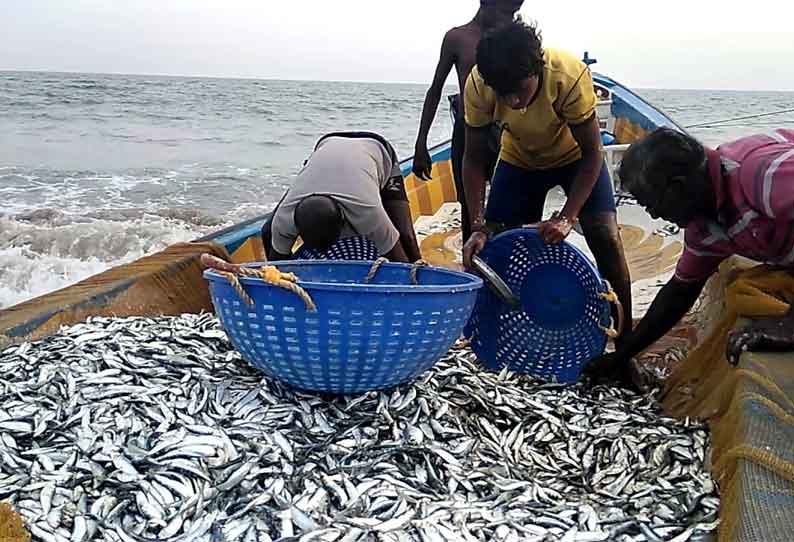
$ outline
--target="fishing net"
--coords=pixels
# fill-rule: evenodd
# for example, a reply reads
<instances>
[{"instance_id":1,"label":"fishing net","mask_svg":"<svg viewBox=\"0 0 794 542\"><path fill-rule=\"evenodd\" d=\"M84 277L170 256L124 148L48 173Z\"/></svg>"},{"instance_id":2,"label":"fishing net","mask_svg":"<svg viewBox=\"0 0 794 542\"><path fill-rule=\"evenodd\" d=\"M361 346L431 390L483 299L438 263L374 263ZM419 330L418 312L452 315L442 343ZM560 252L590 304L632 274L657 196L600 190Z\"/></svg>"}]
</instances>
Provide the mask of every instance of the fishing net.
<instances>
[{"instance_id":1,"label":"fishing net","mask_svg":"<svg viewBox=\"0 0 794 542\"><path fill-rule=\"evenodd\" d=\"M13 508L8 502L0 502L0 542L29 542L31 539L31 534L24 528L23 519Z\"/></svg>"},{"instance_id":2,"label":"fishing net","mask_svg":"<svg viewBox=\"0 0 794 542\"><path fill-rule=\"evenodd\" d=\"M674 416L690 416L707 420L711 426L713 443L712 470L721 490L721 514L719 541L769 542L794 540L794 362L792 354L752 353L744 356L736 369L727 362L725 354L728 335L742 318L757 318L785 315L794 300L794 276L784 271L775 271L763 265L741 270L730 280L723 271L712 288L725 288L722 304L710 308L720 312L712 331L669 378L662 396L664 408Z\"/></svg>"}]
</instances>

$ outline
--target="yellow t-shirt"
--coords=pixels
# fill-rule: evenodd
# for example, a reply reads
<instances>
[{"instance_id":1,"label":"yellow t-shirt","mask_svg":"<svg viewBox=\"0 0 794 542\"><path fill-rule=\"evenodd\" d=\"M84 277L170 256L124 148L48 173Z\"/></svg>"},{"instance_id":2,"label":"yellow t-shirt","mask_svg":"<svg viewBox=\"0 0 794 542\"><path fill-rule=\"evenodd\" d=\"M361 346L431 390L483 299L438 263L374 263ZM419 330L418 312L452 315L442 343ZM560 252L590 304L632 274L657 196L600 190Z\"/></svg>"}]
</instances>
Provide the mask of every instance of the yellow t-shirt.
<instances>
[{"instance_id":1,"label":"yellow t-shirt","mask_svg":"<svg viewBox=\"0 0 794 542\"><path fill-rule=\"evenodd\" d=\"M466 123L473 127L483 127L495 122L503 128L500 158L513 165L527 169L549 169L564 166L581 158L581 151L568 126L582 123L595 113L597 101L590 70L581 60L567 52L546 47L544 51L545 64L541 88L534 100L525 111L513 109L503 102L490 87L486 85L476 65L472 70L466 82L464 97Z\"/></svg>"}]
</instances>

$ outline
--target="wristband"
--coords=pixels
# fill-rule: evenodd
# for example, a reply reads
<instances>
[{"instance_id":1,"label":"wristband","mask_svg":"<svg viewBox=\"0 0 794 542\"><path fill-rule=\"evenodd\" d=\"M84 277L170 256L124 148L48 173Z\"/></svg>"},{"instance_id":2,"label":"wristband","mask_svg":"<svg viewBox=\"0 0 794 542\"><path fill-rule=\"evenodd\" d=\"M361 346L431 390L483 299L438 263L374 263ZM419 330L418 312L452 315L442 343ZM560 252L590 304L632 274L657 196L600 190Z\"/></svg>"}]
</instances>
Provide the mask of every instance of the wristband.
<instances>
[{"instance_id":1,"label":"wristband","mask_svg":"<svg viewBox=\"0 0 794 542\"><path fill-rule=\"evenodd\" d=\"M579 221L578 217L570 218L564 215L560 211L556 211L552 214L551 219L555 219L564 221L570 224L573 228Z\"/></svg>"},{"instance_id":2,"label":"wristband","mask_svg":"<svg viewBox=\"0 0 794 542\"><path fill-rule=\"evenodd\" d=\"M473 225L471 229L472 233L478 232L483 233L487 236L490 237L493 233L490 227L484 223L480 223L482 224L477 224Z\"/></svg>"}]
</instances>

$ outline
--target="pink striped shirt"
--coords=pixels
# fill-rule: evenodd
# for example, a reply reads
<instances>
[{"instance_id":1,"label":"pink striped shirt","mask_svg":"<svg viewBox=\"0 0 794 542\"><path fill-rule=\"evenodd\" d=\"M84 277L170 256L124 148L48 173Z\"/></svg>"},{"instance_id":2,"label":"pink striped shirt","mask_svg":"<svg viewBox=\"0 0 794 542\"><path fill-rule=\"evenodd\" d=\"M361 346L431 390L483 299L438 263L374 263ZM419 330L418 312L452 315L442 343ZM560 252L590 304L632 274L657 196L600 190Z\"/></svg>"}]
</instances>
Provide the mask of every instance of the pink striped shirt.
<instances>
[{"instance_id":1,"label":"pink striped shirt","mask_svg":"<svg viewBox=\"0 0 794 542\"><path fill-rule=\"evenodd\" d=\"M676 269L676 278L685 281L703 280L715 272L722 261L735 254L761 262L794 269L794 130L779 129L773 132L746 137L723 145L714 150L707 149L710 175L716 192L718 212L717 220L701 220L691 223L686 229L684 250Z\"/></svg>"}]
</instances>

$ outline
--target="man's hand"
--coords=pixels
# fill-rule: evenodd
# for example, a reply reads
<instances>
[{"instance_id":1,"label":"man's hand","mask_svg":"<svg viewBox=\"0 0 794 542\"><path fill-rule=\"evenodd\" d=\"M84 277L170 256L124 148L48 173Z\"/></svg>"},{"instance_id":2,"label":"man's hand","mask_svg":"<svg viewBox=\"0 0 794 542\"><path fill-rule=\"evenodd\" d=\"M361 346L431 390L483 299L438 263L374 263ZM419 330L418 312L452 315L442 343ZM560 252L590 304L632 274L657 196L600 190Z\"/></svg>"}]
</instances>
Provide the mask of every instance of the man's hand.
<instances>
[{"instance_id":1,"label":"man's hand","mask_svg":"<svg viewBox=\"0 0 794 542\"><path fill-rule=\"evenodd\" d=\"M426 146L420 146L415 149L415 154L413 160L413 165L412 170L416 177L424 181L429 181L432 176L432 159Z\"/></svg>"},{"instance_id":2,"label":"man's hand","mask_svg":"<svg viewBox=\"0 0 794 542\"><path fill-rule=\"evenodd\" d=\"M472 262L472 258L481 252L485 245L489 237L483 231L474 231L463 248L463 257L464 267L469 270L473 269Z\"/></svg>"},{"instance_id":3,"label":"man's hand","mask_svg":"<svg viewBox=\"0 0 794 542\"><path fill-rule=\"evenodd\" d=\"M619 352L614 352L599 356L590 361L582 371L582 377L586 378L595 383L615 384L627 390L641 393L647 390L649 386L648 380L631 359Z\"/></svg>"},{"instance_id":4,"label":"man's hand","mask_svg":"<svg viewBox=\"0 0 794 542\"><path fill-rule=\"evenodd\" d=\"M582 376L589 378L596 381L604 379L613 379L615 376L625 372L630 362L630 359L618 352L612 352L594 358L582 369Z\"/></svg>"},{"instance_id":5,"label":"man's hand","mask_svg":"<svg viewBox=\"0 0 794 542\"><path fill-rule=\"evenodd\" d=\"M573 222L566 217L562 216L553 216L551 219L541 222L538 227L538 232L546 244L558 244L567 238L573 228Z\"/></svg>"},{"instance_id":6,"label":"man's hand","mask_svg":"<svg viewBox=\"0 0 794 542\"><path fill-rule=\"evenodd\" d=\"M729 362L734 366L738 365L741 356L743 352L764 350L775 351L785 351L794 350L794 309L782 317L762 318L754 320L743 329L734 333L729 336L726 355Z\"/></svg>"}]
</instances>

